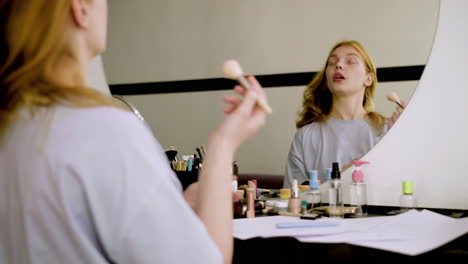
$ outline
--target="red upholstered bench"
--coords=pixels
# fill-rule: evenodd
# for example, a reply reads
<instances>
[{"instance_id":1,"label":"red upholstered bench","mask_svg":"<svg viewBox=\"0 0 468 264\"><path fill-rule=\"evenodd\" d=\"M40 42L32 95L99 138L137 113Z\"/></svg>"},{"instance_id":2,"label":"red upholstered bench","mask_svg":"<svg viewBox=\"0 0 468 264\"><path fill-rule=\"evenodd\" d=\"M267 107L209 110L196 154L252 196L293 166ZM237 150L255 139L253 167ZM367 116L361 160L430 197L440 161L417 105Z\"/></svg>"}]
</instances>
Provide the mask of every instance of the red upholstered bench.
<instances>
[{"instance_id":1,"label":"red upholstered bench","mask_svg":"<svg viewBox=\"0 0 468 264\"><path fill-rule=\"evenodd\" d=\"M242 174L238 174L238 186L246 184L248 180L257 180L257 187L261 188L270 189L281 189L283 185L283 175L275 174L253 174L246 173Z\"/></svg>"}]
</instances>

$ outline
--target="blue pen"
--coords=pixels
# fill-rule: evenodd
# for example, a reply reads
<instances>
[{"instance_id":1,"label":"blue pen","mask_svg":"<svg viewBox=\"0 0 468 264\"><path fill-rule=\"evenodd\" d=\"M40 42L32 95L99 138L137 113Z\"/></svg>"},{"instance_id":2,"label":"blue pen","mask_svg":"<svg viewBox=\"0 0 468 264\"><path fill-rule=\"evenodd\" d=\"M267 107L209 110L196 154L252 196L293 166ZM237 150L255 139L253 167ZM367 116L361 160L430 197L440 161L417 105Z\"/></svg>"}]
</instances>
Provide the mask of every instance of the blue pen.
<instances>
[{"instance_id":1,"label":"blue pen","mask_svg":"<svg viewBox=\"0 0 468 264\"><path fill-rule=\"evenodd\" d=\"M281 223L277 223L276 226L278 229L293 228L301 228L320 227L331 227L338 226L339 223L337 222L318 222L314 221L316 222L299 222Z\"/></svg>"}]
</instances>

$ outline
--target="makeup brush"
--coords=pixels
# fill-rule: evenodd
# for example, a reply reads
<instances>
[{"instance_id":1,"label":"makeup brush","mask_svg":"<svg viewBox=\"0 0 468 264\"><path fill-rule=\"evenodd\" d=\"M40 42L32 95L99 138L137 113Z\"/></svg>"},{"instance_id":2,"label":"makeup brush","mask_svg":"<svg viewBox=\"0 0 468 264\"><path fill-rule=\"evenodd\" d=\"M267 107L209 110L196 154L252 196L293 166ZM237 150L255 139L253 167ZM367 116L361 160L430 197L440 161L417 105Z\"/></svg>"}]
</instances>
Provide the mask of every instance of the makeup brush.
<instances>
[{"instance_id":1,"label":"makeup brush","mask_svg":"<svg viewBox=\"0 0 468 264\"><path fill-rule=\"evenodd\" d=\"M389 93L386 97L389 101L396 103L400 108L404 109L405 108L401 105L399 96L394 92Z\"/></svg>"},{"instance_id":2,"label":"makeup brush","mask_svg":"<svg viewBox=\"0 0 468 264\"><path fill-rule=\"evenodd\" d=\"M177 161L177 154L178 152L174 146L172 146L164 152L166 153L166 154L170 162L171 161Z\"/></svg>"},{"instance_id":3,"label":"makeup brush","mask_svg":"<svg viewBox=\"0 0 468 264\"><path fill-rule=\"evenodd\" d=\"M236 80L247 90L251 89L249 84L243 75L243 72L241 67L239 63L235 60L228 60L224 62L222 69L225 77L231 79ZM269 114L273 113L271 108L264 99L260 98L258 98L256 102L265 113Z\"/></svg>"}]
</instances>

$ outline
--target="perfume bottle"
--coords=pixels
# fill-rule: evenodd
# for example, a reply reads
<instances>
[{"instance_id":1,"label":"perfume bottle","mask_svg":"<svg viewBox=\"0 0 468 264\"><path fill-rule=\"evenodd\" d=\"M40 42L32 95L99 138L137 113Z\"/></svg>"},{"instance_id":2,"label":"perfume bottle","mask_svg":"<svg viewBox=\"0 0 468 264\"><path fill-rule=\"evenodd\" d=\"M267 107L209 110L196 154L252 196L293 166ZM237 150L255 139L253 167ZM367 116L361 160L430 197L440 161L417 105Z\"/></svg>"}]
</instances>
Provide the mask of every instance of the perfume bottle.
<instances>
[{"instance_id":1,"label":"perfume bottle","mask_svg":"<svg viewBox=\"0 0 468 264\"><path fill-rule=\"evenodd\" d=\"M339 166L338 162L334 162L332 168L331 178L332 178L329 191L329 199L330 213L330 217L341 218L345 217L344 216L342 190L342 184Z\"/></svg>"}]
</instances>

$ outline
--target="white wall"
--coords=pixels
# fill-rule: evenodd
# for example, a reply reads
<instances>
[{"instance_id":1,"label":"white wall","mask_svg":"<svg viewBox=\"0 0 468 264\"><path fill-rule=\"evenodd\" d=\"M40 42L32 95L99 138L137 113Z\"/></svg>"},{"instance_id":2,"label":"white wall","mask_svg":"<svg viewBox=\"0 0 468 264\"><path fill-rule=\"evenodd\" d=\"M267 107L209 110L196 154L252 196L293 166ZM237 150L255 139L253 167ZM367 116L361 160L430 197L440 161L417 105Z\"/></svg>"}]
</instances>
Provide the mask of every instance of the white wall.
<instances>
[{"instance_id":1,"label":"white wall","mask_svg":"<svg viewBox=\"0 0 468 264\"><path fill-rule=\"evenodd\" d=\"M108 51L102 56L109 84L148 82L222 77L220 67L225 58L237 58L247 74L268 74L309 71L318 71L322 66L331 46L336 42L345 39L356 39L362 42L373 56L378 67L401 66L426 64L431 49L438 16L438 0L397 0L393 1L357 0L350 1L334 0L325 1L297 0L260 0L254 1L206 0L202 1L180 0L138 0L132 1L114 0L109 3L109 32ZM183 153L192 153L195 147L205 143L207 136L222 117L222 95L231 92L225 91L130 96L126 97L138 107L141 113L152 127L163 147L175 146ZM274 111L265 128L238 151L236 158L239 163L241 173L249 172L283 174L286 157L295 129L294 121L301 102L303 87L267 88L267 93ZM406 100L410 97L417 82L380 83L376 97L377 110L389 114L394 106L383 98L388 91L395 90Z\"/></svg>"}]
</instances>

